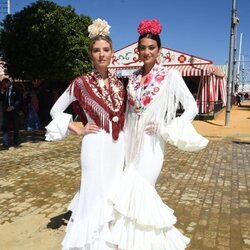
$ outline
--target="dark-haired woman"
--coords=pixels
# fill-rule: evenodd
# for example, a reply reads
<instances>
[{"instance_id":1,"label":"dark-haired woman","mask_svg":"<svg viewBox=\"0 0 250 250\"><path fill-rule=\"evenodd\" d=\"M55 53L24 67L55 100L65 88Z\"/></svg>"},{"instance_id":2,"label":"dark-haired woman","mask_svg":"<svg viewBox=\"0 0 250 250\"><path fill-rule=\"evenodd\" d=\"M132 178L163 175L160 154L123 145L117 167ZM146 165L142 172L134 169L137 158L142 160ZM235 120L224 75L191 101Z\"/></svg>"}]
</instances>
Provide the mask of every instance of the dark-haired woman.
<instances>
[{"instance_id":1,"label":"dark-haired woman","mask_svg":"<svg viewBox=\"0 0 250 250\"><path fill-rule=\"evenodd\" d=\"M194 99L184 82L178 71L165 68L158 63L158 59L161 49L161 41L159 35L161 31L161 24L156 20L143 20L137 29L140 34L138 41L138 48L140 60L143 62L142 68L135 72L130 79L127 88L127 96L128 100L125 130L126 158L126 168L111 197L116 216L112 224L111 235L109 241L114 247L114 249L133 250L178 250L185 249L190 240L175 228L176 217L173 214L173 210L163 203L155 189L155 184L162 168L164 157L164 145L166 141L184 150L194 151L202 149L207 145L208 141L196 132L192 126L191 122L197 113L197 107ZM180 117L176 118L176 112L179 101L186 111Z\"/></svg>"}]
</instances>

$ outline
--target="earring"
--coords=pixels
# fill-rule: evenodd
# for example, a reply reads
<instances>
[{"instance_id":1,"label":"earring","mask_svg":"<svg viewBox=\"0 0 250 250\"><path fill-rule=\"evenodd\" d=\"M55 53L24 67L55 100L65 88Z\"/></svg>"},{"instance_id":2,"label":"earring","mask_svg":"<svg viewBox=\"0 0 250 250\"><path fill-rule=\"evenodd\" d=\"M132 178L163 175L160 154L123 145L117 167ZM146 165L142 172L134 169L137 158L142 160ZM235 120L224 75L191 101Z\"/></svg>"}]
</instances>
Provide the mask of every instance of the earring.
<instances>
[{"instance_id":1,"label":"earring","mask_svg":"<svg viewBox=\"0 0 250 250\"><path fill-rule=\"evenodd\" d=\"M161 62L161 58L159 53L156 59L157 64L160 64Z\"/></svg>"}]
</instances>

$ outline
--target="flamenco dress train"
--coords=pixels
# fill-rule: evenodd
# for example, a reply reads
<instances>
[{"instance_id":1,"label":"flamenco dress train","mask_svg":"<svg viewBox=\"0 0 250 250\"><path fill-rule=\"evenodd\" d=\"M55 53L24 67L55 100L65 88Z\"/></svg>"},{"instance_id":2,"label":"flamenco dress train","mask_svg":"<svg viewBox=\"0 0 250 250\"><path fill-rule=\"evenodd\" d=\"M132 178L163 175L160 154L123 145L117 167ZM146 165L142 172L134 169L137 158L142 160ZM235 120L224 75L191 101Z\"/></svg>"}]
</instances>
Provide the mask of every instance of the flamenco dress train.
<instances>
[{"instance_id":1,"label":"flamenco dress train","mask_svg":"<svg viewBox=\"0 0 250 250\"><path fill-rule=\"evenodd\" d=\"M172 144L183 150L194 151L202 149L207 145L208 140L198 134L192 126L191 121L197 112L196 104L182 79L177 71L169 71L165 80L161 83L160 92L157 88L157 98L152 98L152 101L145 106L143 112L138 116L135 107L135 102L138 89L131 83L128 88L128 96L129 100L125 127L126 161L126 167L123 174L119 180L111 195L110 200L113 205L115 218L112 222L111 231L108 242L113 245L113 249L126 250L181 250L185 249L190 240L179 231L174 225L176 222L176 218L172 209L163 203L155 188L155 183L160 173L164 158L164 149L165 141ZM156 125L156 133L152 135L145 134L145 129L149 122ZM175 118L176 109L179 101L184 105L185 111L181 117ZM156 67L153 78L159 76L162 70ZM152 83L152 89L155 88L156 83Z\"/></svg>"}]
</instances>

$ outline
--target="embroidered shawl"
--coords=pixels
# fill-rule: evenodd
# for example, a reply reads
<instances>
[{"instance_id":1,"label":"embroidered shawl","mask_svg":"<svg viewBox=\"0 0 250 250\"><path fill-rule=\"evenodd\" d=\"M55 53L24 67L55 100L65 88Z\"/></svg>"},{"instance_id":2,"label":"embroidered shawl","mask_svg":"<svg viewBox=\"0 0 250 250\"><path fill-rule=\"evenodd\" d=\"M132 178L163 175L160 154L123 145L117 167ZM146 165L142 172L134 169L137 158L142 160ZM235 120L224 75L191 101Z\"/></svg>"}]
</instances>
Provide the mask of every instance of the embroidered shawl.
<instances>
[{"instance_id":1,"label":"embroidered shawl","mask_svg":"<svg viewBox=\"0 0 250 250\"><path fill-rule=\"evenodd\" d=\"M125 117L125 112L126 96L124 87L121 81L117 77L108 72L109 84L109 88L106 87L102 78L99 73L95 69L91 73L84 76L77 77L71 84L71 90L78 101L83 110L87 113L96 124L98 126L105 130L108 133L110 133L110 123L111 121L112 136L114 140L118 140L119 132L123 129Z\"/></svg>"},{"instance_id":2,"label":"embroidered shawl","mask_svg":"<svg viewBox=\"0 0 250 250\"><path fill-rule=\"evenodd\" d=\"M139 108L141 112L145 111L147 107L148 106L153 102L155 98L158 98L158 92L161 90L164 78L167 77L167 69L163 67L160 65L155 64L147 76L142 87L140 83L142 76L142 69L139 70L134 73L130 78L130 79L129 83L127 87L128 101L129 105L134 106L135 110Z\"/></svg>"},{"instance_id":3,"label":"embroidered shawl","mask_svg":"<svg viewBox=\"0 0 250 250\"><path fill-rule=\"evenodd\" d=\"M142 75L142 70L136 71L130 78L127 88L127 95L128 101L126 123L125 127L126 155L126 164L128 165L140 156L141 146L143 144L145 127L150 123L156 124L158 129L156 136L152 137L153 146L160 137L160 133L161 127L167 126L175 118L178 105L180 102L185 110L181 117L193 117L193 113L197 108L196 104L192 96L180 74L176 69L167 69L160 65L154 65L149 74L147 79L145 79L144 86L140 86L140 82Z\"/></svg>"}]
</instances>

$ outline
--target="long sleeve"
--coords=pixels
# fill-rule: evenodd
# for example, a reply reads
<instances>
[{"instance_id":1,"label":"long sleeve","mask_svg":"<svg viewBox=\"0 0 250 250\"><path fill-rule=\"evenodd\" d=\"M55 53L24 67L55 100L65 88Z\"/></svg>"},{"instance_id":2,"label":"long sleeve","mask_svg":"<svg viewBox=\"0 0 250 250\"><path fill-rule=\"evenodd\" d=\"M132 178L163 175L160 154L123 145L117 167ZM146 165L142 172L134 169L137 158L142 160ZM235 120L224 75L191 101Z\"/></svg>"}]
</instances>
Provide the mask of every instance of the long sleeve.
<instances>
[{"instance_id":1,"label":"long sleeve","mask_svg":"<svg viewBox=\"0 0 250 250\"><path fill-rule=\"evenodd\" d=\"M198 113L198 108L194 98L186 85L186 84L183 79L179 72L174 72L175 78L175 82L172 84L175 84L176 87L175 94L177 98L182 105L184 110L183 114L180 116L184 119L188 121L192 121Z\"/></svg>"},{"instance_id":2,"label":"long sleeve","mask_svg":"<svg viewBox=\"0 0 250 250\"><path fill-rule=\"evenodd\" d=\"M72 102L76 100L75 96L70 92L69 88L65 90L65 91L59 98L53 106L50 112L51 115L53 120L45 127L47 131L45 136L45 140L49 141L58 140L65 138L69 133L68 127L70 122L72 121L72 115L64 112L65 110Z\"/></svg>"},{"instance_id":3,"label":"long sleeve","mask_svg":"<svg viewBox=\"0 0 250 250\"><path fill-rule=\"evenodd\" d=\"M193 126L192 121L198 113L198 109L195 101L192 95L186 85L184 81L178 71L172 71L171 74L171 80L172 81L168 82L174 86L174 93L176 100L182 104L184 111L182 115L173 119L167 124L162 124L160 132L165 141L177 147L182 150L189 151L197 151L202 149L206 147L208 143L208 140L199 134L197 132Z\"/></svg>"}]
</instances>

